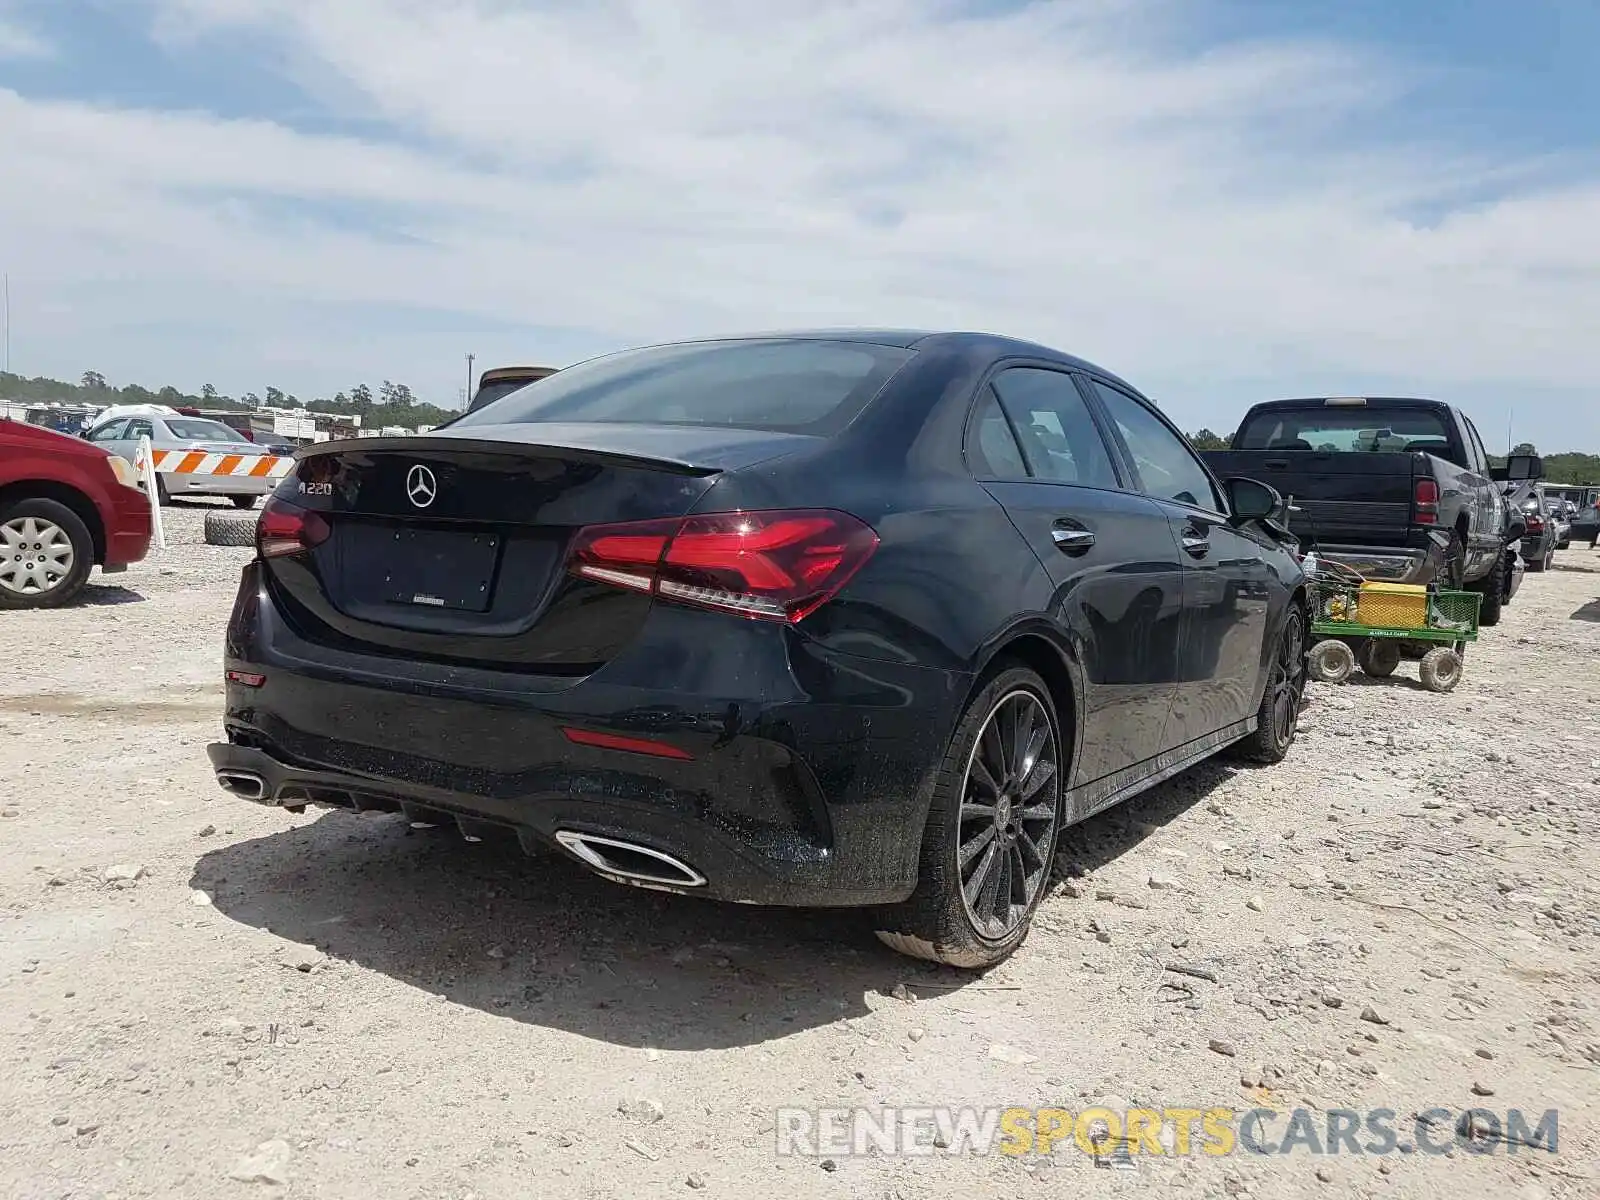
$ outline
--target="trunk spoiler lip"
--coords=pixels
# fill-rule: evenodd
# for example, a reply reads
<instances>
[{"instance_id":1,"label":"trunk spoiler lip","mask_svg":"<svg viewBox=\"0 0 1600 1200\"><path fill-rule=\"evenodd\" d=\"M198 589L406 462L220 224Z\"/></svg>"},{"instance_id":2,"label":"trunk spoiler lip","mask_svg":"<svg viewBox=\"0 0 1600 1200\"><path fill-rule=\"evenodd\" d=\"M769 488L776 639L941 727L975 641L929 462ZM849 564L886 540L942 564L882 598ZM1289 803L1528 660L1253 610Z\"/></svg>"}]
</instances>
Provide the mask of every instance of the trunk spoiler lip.
<instances>
[{"instance_id":1,"label":"trunk spoiler lip","mask_svg":"<svg viewBox=\"0 0 1600 1200\"><path fill-rule=\"evenodd\" d=\"M694 463L667 455L641 454L561 444L555 441L520 441L423 435L398 436L345 439L320 443L296 450L295 461L306 461L335 454L354 452L409 452L424 453L441 450L472 453L526 454L546 451L591 461L663 469L690 477L707 477L723 473L725 468Z\"/></svg>"}]
</instances>

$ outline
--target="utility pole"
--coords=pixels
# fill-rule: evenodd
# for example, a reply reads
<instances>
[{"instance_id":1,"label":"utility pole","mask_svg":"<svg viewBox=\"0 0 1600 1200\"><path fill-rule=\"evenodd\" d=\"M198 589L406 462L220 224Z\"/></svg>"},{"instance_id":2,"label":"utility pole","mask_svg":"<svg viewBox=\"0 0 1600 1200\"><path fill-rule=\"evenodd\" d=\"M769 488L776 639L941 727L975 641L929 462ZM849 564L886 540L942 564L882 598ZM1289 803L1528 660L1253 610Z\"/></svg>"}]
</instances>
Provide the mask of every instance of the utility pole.
<instances>
[{"instance_id":1,"label":"utility pole","mask_svg":"<svg viewBox=\"0 0 1600 1200\"><path fill-rule=\"evenodd\" d=\"M11 324L10 317L9 272L3 276L4 344L4 371L9 374L11 369L10 342Z\"/></svg>"},{"instance_id":2,"label":"utility pole","mask_svg":"<svg viewBox=\"0 0 1600 1200\"><path fill-rule=\"evenodd\" d=\"M475 360L475 355L471 353L466 354L467 372L467 391L466 389L467 402L469 405L473 393L474 373L473 369Z\"/></svg>"},{"instance_id":3,"label":"utility pole","mask_svg":"<svg viewBox=\"0 0 1600 1200\"><path fill-rule=\"evenodd\" d=\"M1507 440L1507 455L1510 455L1514 444L1513 439L1514 407L1508 411Z\"/></svg>"}]
</instances>

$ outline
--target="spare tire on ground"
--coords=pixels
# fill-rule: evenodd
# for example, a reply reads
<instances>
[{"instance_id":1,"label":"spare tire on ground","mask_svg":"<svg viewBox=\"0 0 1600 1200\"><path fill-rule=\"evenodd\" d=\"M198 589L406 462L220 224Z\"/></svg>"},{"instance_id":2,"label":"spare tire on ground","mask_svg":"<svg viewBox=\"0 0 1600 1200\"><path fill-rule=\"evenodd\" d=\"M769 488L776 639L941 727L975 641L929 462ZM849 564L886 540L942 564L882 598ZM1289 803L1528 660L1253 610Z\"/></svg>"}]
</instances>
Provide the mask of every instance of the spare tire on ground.
<instances>
[{"instance_id":1,"label":"spare tire on ground","mask_svg":"<svg viewBox=\"0 0 1600 1200\"><path fill-rule=\"evenodd\" d=\"M213 545L246 547L254 545L257 522L257 516L254 512L212 511L205 515L204 532L205 543Z\"/></svg>"}]
</instances>

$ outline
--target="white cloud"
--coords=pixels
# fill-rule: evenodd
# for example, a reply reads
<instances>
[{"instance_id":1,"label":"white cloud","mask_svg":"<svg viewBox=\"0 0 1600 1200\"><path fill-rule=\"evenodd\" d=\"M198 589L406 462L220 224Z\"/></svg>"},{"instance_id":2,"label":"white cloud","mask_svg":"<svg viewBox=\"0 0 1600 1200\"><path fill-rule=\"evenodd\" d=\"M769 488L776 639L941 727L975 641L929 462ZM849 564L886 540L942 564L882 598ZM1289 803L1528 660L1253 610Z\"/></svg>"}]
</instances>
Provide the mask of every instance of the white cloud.
<instances>
[{"instance_id":1,"label":"white cloud","mask_svg":"<svg viewBox=\"0 0 1600 1200\"><path fill-rule=\"evenodd\" d=\"M1264 390L1343 389L1397 379L1440 393L1470 385L1577 398L1600 373L1600 180L1550 162L1508 164L1460 145L1400 145L1382 136L1409 72L1337 44L1253 42L1198 56L1179 49L1186 5L1117 0L1039 4L994 12L907 0L561 2L540 6L495 0L157 0L150 11L161 39L194 52L252 37L335 115L391 131L387 143L218 119L203 112L139 112L0 96L0 161L34 187L0 189L0 247L74 312L41 317L44 342L106 372L110 345L152 383L174 377L220 344L189 345L181 330L187 313L213 327L242 293L263 350L252 360L250 325L223 339L244 373L271 369L298 339L301 393L384 373L452 398L459 374L444 339L369 327L352 353L295 313L400 303L479 314L488 320L594 331L564 343L616 344L692 333L813 323L875 323L988 328L1036 338L1100 361L1160 395L1189 424L1221 424ZM135 348L94 286L110 277L168 332ZM1542 416L1550 434L1600 441L1591 405ZM297 202L375 209L371 230L309 218ZM550 355L461 331L459 347L520 360Z\"/></svg>"},{"instance_id":2,"label":"white cloud","mask_svg":"<svg viewBox=\"0 0 1600 1200\"><path fill-rule=\"evenodd\" d=\"M49 58L54 50L48 41L35 32L0 12L0 62L7 60Z\"/></svg>"}]
</instances>

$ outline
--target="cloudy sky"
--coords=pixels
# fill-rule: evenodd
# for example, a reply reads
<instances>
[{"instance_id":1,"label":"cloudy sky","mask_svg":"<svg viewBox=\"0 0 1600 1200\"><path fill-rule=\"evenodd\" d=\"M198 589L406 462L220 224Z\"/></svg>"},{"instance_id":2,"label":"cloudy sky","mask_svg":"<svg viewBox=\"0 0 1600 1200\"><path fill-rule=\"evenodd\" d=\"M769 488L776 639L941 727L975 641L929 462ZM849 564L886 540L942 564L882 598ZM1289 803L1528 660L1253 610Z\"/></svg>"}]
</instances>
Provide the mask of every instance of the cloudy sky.
<instances>
[{"instance_id":1,"label":"cloudy sky","mask_svg":"<svg viewBox=\"0 0 1600 1200\"><path fill-rule=\"evenodd\" d=\"M275 385L305 397L393 377L438 403L458 403L466 361L561 363L640 341L805 324L877 324L988 329L1034 338L1101 362L1154 394L1186 427L1230 428L1246 403L1275 395L1395 391L1457 399L1475 414L1491 447L1503 444L1508 421L1546 450L1600 446L1600 5L1576 0L739 0L0 0L0 267L11 275L13 371L244 391Z\"/></svg>"}]
</instances>

